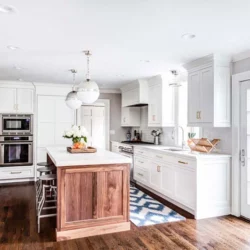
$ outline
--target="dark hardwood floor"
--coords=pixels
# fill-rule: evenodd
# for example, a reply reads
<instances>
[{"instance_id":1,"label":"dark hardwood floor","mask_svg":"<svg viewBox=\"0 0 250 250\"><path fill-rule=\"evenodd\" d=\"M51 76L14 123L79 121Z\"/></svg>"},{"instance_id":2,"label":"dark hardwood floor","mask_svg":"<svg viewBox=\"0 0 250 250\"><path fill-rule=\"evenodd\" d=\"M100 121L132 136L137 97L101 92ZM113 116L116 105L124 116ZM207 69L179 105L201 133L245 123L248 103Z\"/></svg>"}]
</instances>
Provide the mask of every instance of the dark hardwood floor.
<instances>
[{"instance_id":1,"label":"dark hardwood floor","mask_svg":"<svg viewBox=\"0 0 250 250\"><path fill-rule=\"evenodd\" d=\"M181 222L160 224L158 225L138 228L132 224L132 231L78 239L55 243L55 219L46 218L41 221L41 233L37 234L35 203L35 190L33 184L23 184L21 185L14 185L0 186L0 249L26 249L31 250L42 249L58 249L79 250L112 249L116 250L125 249L201 249L238 249L236 250L250 249L250 223L232 216L201 220L197 221L190 219Z\"/></svg>"}]
</instances>

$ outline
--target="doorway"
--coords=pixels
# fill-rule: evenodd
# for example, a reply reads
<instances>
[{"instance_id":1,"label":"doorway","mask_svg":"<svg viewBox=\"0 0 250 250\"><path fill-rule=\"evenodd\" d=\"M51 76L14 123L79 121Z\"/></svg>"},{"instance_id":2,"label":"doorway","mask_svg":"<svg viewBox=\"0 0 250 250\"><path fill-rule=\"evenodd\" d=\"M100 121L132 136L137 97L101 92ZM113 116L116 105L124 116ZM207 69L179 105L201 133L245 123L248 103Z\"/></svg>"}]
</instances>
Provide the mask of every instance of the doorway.
<instances>
[{"instance_id":1,"label":"doorway","mask_svg":"<svg viewBox=\"0 0 250 250\"><path fill-rule=\"evenodd\" d=\"M110 100L104 99L99 99L96 103L89 105L82 105L79 110L78 108L77 115L77 124L80 125L85 126L88 132L88 145L91 146L104 149L109 150L109 144L110 146L109 139L110 117Z\"/></svg>"},{"instance_id":2,"label":"doorway","mask_svg":"<svg viewBox=\"0 0 250 250\"><path fill-rule=\"evenodd\" d=\"M240 149L240 168L241 188L240 186L241 192L241 216L246 217L244 218L250 219L250 80L248 81L242 82L240 90Z\"/></svg>"}]
</instances>

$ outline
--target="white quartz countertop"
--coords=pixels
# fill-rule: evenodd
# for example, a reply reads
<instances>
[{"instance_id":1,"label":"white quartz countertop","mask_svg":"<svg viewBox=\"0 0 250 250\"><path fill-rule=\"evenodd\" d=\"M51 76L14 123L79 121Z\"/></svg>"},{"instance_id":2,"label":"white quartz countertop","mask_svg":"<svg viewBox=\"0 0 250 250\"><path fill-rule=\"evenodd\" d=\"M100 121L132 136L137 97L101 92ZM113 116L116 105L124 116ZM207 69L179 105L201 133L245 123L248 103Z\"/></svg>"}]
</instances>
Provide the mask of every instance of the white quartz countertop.
<instances>
[{"instance_id":1,"label":"white quartz countertop","mask_svg":"<svg viewBox=\"0 0 250 250\"><path fill-rule=\"evenodd\" d=\"M72 154L68 152L67 151L66 147L65 146L63 147L49 147L47 148L47 152L56 167L67 166L79 166L90 165L111 164L115 164L132 163L132 159L121 155L116 153L111 152L103 149L98 148L96 153L84 153Z\"/></svg>"},{"instance_id":2,"label":"white quartz countertop","mask_svg":"<svg viewBox=\"0 0 250 250\"><path fill-rule=\"evenodd\" d=\"M218 152L205 153L199 152L193 152L189 149L186 149L182 151L174 151L166 150L170 148L178 149L174 147L172 147L161 145L152 145L154 146L148 145L137 145L139 146L135 146L135 148L141 148L160 153L173 155L180 156L184 156L198 158L218 158L218 157L222 158L227 157L227 158L232 156L231 155L226 153Z\"/></svg>"}]
</instances>

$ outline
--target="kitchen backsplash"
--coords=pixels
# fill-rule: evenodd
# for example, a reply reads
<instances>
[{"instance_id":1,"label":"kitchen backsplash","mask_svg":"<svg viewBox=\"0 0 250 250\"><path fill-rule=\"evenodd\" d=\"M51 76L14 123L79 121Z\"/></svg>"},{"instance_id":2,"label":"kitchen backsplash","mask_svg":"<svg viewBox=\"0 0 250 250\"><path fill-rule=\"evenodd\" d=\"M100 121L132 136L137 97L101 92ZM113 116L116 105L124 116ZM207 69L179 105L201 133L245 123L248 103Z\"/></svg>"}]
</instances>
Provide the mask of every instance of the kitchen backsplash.
<instances>
[{"instance_id":1,"label":"kitchen backsplash","mask_svg":"<svg viewBox=\"0 0 250 250\"><path fill-rule=\"evenodd\" d=\"M132 130L132 136L134 130L139 130L140 133L142 133L142 140L148 142L153 142L154 139L151 133L152 130L161 129L163 132L160 137L160 143L164 145L173 146L174 146L174 141L171 136L172 136L172 132L173 128L171 128L165 127L167 128L148 127L148 108L146 105L145 107L141 107L141 126L139 127L133 127ZM231 128L203 128L202 131L202 137L209 138L207 139L212 139L216 138L221 140L219 144L217 146L218 151L224 152L226 153L230 153L232 152L231 137Z\"/></svg>"}]
</instances>

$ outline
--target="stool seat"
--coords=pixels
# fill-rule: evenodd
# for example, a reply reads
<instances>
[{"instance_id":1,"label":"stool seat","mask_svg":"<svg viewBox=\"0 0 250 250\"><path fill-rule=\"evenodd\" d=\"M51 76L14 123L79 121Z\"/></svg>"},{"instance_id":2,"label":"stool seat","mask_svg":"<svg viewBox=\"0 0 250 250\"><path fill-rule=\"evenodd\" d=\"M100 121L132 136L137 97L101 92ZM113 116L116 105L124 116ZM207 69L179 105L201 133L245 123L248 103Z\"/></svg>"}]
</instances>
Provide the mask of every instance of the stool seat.
<instances>
[{"instance_id":1,"label":"stool seat","mask_svg":"<svg viewBox=\"0 0 250 250\"><path fill-rule=\"evenodd\" d=\"M37 171L40 172L46 172L44 173L49 172L50 172L54 169L50 167L40 167L42 168L38 168Z\"/></svg>"},{"instance_id":2,"label":"stool seat","mask_svg":"<svg viewBox=\"0 0 250 250\"><path fill-rule=\"evenodd\" d=\"M44 181L54 180L57 179L56 174L50 174L46 175L43 175L39 177L39 180Z\"/></svg>"},{"instance_id":3,"label":"stool seat","mask_svg":"<svg viewBox=\"0 0 250 250\"><path fill-rule=\"evenodd\" d=\"M43 166L47 167L53 165L51 163L45 162L40 162L36 164L39 166Z\"/></svg>"}]
</instances>

